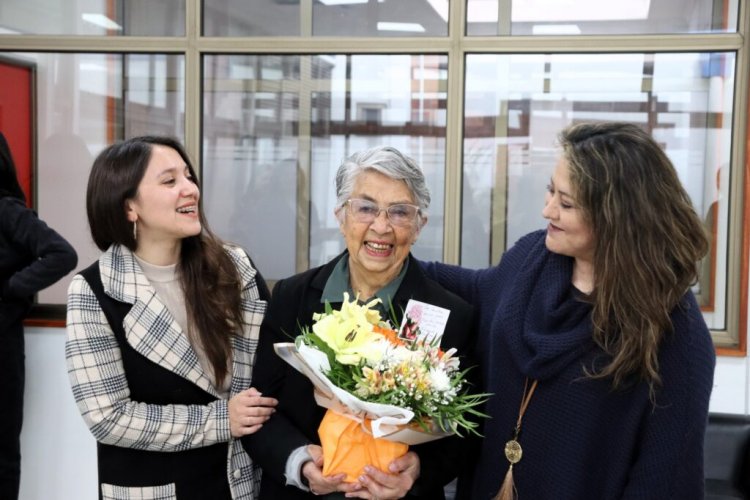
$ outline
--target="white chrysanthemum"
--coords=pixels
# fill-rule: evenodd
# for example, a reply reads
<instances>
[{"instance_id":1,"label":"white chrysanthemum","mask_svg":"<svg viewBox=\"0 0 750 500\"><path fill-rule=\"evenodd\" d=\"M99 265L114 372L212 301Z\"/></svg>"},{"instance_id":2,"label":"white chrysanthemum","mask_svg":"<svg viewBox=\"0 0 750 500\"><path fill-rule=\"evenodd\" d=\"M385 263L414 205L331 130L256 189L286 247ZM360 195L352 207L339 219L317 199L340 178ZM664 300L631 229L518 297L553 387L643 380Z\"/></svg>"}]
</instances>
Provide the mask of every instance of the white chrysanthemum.
<instances>
[{"instance_id":1,"label":"white chrysanthemum","mask_svg":"<svg viewBox=\"0 0 750 500\"><path fill-rule=\"evenodd\" d=\"M390 359L390 353L392 350L392 344L387 340L381 336L382 337L369 344L365 358L368 365L375 366L379 363L386 362Z\"/></svg>"},{"instance_id":2,"label":"white chrysanthemum","mask_svg":"<svg viewBox=\"0 0 750 500\"><path fill-rule=\"evenodd\" d=\"M387 357L397 363L405 362L416 363L421 362L424 358L424 353L421 351L415 351L410 349L405 346L396 346L387 352Z\"/></svg>"},{"instance_id":3,"label":"white chrysanthemum","mask_svg":"<svg viewBox=\"0 0 750 500\"><path fill-rule=\"evenodd\" d=\"M430 383L431 388L435 391L440 392L445 392L451 389L451 383L450 378L444 370L435 368L431 368L428 375Z\"/></svg>"}]
</instances>

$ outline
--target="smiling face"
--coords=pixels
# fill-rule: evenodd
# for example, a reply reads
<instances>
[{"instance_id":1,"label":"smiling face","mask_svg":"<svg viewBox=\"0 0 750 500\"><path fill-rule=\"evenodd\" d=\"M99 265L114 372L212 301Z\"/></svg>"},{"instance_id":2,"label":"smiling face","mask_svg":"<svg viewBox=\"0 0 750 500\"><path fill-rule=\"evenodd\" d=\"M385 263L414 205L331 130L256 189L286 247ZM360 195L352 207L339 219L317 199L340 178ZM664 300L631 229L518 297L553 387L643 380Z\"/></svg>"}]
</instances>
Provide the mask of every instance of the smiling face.
<instances>
[{"instance_id":1,"label":"smiling face","mask_svg":"<svg viewBox=\"0 0 750 500\"><path fill-rule=\"evenodd\" d=\"M344 205L337 213L339 217L341 231L344 236L349 254L350 271L353 279L357 278L372 283L379 283L382 287L397 276L413 244L416 240L421 226L427 221L424 217L417 217L412 225L404 227L395 225L389 222L385 211L381 211L372 223L358 222L352 215L348 205ZM416 204L413 196L406 184L402 181L392 179L374 170L366 170L357 176L350 198L357 198L371 201L383 209L395 204Z\"/></svg>"},{"instance_id":2,"label":"smiling face","mask_svg":"<svg viewBox=\"0 0 750 500\"><path fill-rule=\"evenodd\" d=\"M200 234L201 226L198 209L199 191L185 162L178 152L172 148L160 145L153 145L150 160L142 180L138 186L136 196L126 202L127 217L130 222L137 221L137 251L141 250L148 246L157 245L177 245L183 238Z\"/></svg>"},{"instance_id":3,"label":"smiling face","mask_svg":"<svg viewBox=\"0 0 750 500\"><path fill-rule=\"evenodd\" d=\"M545 206L542 212L543 217L549 221L545 243L548 249L555 253L572 257L578 262L592 264L594 253L594 242L593 233L590 226L584 219L583 213L576 203L570 181L570 173L567 161L562 156L556 165L545 199Z\"/></svg>"}]
</instances>

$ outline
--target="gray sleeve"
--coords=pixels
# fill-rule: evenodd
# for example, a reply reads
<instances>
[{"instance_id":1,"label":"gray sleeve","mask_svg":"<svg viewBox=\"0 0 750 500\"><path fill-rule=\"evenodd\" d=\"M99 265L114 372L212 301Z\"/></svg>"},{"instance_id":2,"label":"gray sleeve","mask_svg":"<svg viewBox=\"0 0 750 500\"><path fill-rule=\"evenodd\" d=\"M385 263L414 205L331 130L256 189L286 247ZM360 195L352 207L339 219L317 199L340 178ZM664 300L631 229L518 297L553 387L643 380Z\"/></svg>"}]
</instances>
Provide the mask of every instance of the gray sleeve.
<instances>
[{"instance_id":1,"label":"gray sleeve","mask_svg":"<svg viewBox=\"0 0 750 500\"><path fill-rule=\"evenodd\" d=\"M306 446L300 446L291 453L287 460L285 470L286 484L289 485L294 486L304 491L309 491L309 488L303 484L301 470L303 465L308 461L312 461L312 457L308 451Z\"/></svg>"}]
</instances>

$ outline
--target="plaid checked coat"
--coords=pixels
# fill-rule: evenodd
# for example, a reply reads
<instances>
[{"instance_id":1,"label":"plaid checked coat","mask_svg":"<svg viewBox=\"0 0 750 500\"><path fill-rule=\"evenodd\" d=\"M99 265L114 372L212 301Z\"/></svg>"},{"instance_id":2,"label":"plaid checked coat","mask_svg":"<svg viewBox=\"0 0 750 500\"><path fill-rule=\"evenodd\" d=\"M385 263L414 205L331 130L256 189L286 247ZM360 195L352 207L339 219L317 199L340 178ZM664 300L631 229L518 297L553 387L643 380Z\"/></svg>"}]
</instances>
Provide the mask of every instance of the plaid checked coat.
<instances>
[{"instance_id":1,"label":"plaid checked coat","mask_svg":"<svg viewBox=\"0 0 750 500\"><path fill-rule=\"evenodd\" d=\"M132 305L122 321L125 344L122 349L90 285L81 274L75 276L68 289L66 357L68 372L75 400L84 419L99 444L100 497L105 499L176 499L182 480L191 485L181 491L179 499L200 495L194 490L211 479L211 466L201 460L202 454L220 451L219 459L227 464L214 474L221 481L228 480L232 500L253 500L259 484L260 473L242 447L230 434L227 400L220 399L208 375L202 369L186 335L157 296L129 250L114 244L101 257L98 263L104 294L119 302ZM226 246L240 273L242 284L242 305L245 323L242 336L233 338L232 371L230 397L250 386L260 325L266 308L260 290L267 294L267 288L242 249ZM162 404L131 399L131 386ZM111 482L113 473L118 484L111 484L102 480L103 470ZM159 398L158 389L163 386L168 393ZM126 373L125 364L139 367ZM188 399L185 405L177 401L181 396ZM196 396L203 403L195 405Z\"/></svg>"}]
</instances>

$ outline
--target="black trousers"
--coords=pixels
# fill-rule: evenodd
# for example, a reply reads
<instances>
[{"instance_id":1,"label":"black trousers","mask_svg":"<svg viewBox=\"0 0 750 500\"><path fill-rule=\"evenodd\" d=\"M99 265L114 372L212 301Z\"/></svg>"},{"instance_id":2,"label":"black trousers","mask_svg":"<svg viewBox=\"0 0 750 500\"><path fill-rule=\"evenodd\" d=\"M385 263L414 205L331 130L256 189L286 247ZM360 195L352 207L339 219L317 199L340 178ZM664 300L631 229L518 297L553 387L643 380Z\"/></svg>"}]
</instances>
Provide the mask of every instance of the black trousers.
<instances>
[{"instance_id":1,"label":"black trousers","mask_svg":"<svg viewBox=\"0 0 750 500\"><path fill-rule=\"evenodd\" d=\"M0 311L0 500L17 500L19 491L21 462L20 443L20 437L23 415L23 400L25 375L24 333L21 318L8 324L2 320L2 311Z\"/></svg>"}]
</instances>

